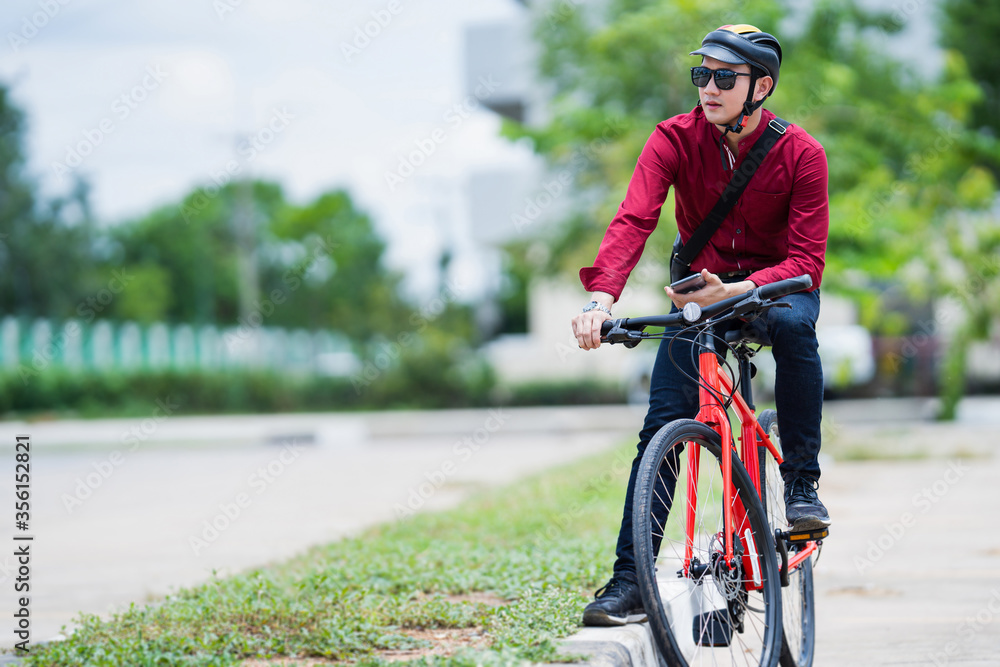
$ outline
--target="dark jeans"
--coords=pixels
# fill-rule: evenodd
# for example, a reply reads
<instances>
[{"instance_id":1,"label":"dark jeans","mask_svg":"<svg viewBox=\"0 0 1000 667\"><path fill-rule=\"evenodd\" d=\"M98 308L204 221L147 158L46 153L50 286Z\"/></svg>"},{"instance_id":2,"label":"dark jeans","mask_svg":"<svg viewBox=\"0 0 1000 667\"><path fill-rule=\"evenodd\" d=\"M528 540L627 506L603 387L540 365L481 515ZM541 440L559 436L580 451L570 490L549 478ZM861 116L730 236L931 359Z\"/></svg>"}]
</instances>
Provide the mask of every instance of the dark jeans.
<instances>
[{"instance_id":1,"label":"dark jeans","mask_svg":"<svg viewBox=\"0 0 1000 667\"><path fill-rule=\"evenodd\" d=\"M781 442L785 461L781 466L782 477L803 474L818 478L820 474L818 459L821 441L820 427L823 396L822 370L815 330L820 303L819 290L794 294L779 299L792 304L792 308L772 308L754 324L766 327L776 365L775 400L781 426ZM635 563L633 551L632 528L633 497L638 467L647 444L661 427L675 419L695 417L699 409L697 385L684 375L697 377L697 362L692 360L691 336L677 338L672 349L673 358L680 368L675 367L668 355L669 338L661 341L651 375L649 407L631 468L616 551L615 576L635 581ZM667 495L672 496L674 479L667 479ZM726 323L735 329L744 325L741 321ZM717 334L722 335L724 325L717 328Z\"/></svg>"}]
</instances>

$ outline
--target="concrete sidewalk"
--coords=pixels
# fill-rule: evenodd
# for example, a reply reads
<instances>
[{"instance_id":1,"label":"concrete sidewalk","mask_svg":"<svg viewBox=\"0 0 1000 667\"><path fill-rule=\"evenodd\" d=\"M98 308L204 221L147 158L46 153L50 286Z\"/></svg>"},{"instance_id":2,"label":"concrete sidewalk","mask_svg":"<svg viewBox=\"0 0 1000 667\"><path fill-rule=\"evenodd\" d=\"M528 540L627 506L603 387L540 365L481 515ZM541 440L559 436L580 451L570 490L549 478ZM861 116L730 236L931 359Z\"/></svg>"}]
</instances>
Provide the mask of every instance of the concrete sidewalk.
<instances>
[{"instance_id":1,"label":"concrete sidewalk","mask_svg":"<svg viewBox=\"0 0 1000 667\"><path fill-rule=\"evenodd\" d=\"M1000 400L975 398L962 422L945 424L897 418L914 412L899 405L828 405L825 420L835 425L826 436L823 449L844 458L824 457L821 496L835 521L815 570L817 640L815 665L825 667L889 665L957 665L983 667L1000 665L1000 537L995 511L1000 505L1000 440L997 436ZM591 654L591 664L619 667L655 665L656 651L646 623L619 628L585 628L565 642L563 651Z\"/></svg>"}]
</instances>

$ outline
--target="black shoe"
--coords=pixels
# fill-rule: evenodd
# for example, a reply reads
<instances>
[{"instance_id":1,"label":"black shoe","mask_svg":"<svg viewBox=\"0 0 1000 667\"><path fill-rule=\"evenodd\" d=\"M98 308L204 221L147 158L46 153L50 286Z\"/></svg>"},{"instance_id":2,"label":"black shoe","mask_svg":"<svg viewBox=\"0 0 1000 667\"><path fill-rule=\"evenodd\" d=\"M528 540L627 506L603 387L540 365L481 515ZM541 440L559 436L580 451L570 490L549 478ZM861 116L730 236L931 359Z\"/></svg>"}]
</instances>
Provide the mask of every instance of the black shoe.
<instances>
[{"instance_id":1,"label":"black shoe","mask_svg":"<svg viewBox=\"0 0 1000 667\"><path fill-rule=\"evenodd\" d=\"M787 479L784 494L784 498L786 506L786 518L791 528L791 532L814 530L831 526L831 521L827 510L819 499L816 490L818 482L815 478L808 476L798 476Z\"/></svg>"},{"instance_id":2,"label":"black shoe","mask_svg":"<svg viewBox=\"0 0 1000 667\"><path fill-rule=\"evenodd\" d=\"M620 626L630 622L640 622L645 621L647 617L643 607L638 585L626 580L618 579L613 577L606 585L595 592L595 601L591 602L585 609L583 617L583 624L587 626Z\"/></svg>"}]
</instances>

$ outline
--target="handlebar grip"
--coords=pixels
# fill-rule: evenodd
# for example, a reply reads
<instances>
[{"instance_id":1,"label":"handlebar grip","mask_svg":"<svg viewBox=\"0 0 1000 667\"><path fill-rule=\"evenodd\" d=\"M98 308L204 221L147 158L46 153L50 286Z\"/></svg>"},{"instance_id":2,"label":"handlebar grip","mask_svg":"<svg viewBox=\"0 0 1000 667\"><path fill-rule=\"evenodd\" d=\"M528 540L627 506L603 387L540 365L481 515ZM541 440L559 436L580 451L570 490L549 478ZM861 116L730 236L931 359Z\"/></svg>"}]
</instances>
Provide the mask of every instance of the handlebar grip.
<instances>
[{"instance_id":1,"label":"handlebar grip","mask_svg":"<svg viewBox=\"0 0 1000 667\"><path fill-rule=\"evenodd\" d=\"M807 273L800 276L764 285L758 291L759 297L763 300L775 299L789 294L806 290L812 287L812 279Z\"/></svg>"},{"instance_id":2,"label":"handlebar grip","mask_svg":"<svg viewBox=\"0 0 1000 667\"><path fill-rule=\"evenodd\" d=\"M606 320L602 322L601 330L601 334L602 338L607 336L607 335L611 330L614 326L616 320Z\"/></svg>"}]
</instances>

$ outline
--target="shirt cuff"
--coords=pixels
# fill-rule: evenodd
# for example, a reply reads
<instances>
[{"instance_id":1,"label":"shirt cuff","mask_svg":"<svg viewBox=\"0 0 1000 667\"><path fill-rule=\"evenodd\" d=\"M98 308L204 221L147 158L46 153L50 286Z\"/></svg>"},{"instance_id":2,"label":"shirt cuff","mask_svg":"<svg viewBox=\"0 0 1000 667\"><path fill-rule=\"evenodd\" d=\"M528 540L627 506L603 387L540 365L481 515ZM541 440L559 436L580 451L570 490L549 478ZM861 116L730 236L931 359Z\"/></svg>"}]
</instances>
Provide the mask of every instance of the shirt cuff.
<instances>
[{"instance_id":1,"label":"shirt cuff","mask_svg":"<svg viewBox=\"0 0 1000 667\"><path fill-rule=\"evenodd\" d=\"M600 291L612 294L615 300L618 301L628 277L612 270L596 267L584 267L579 271L580 278L583 285L588 292Z\"/></svg>"}]
</instances>

